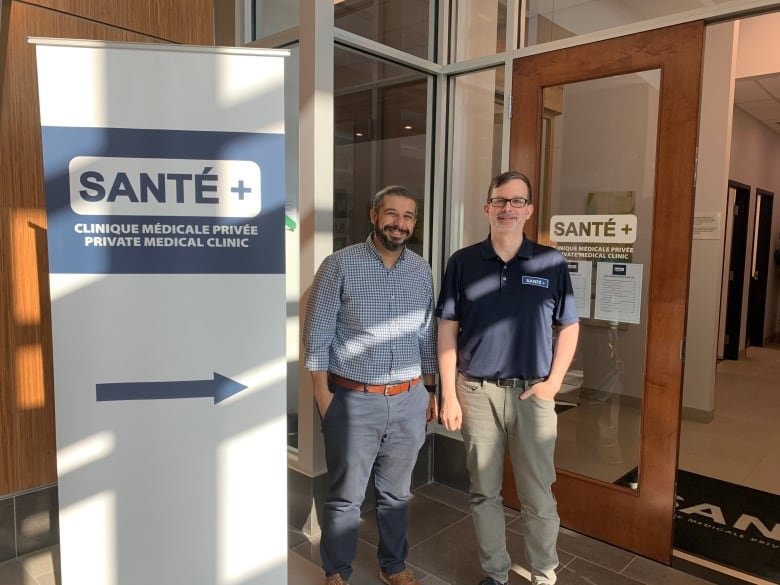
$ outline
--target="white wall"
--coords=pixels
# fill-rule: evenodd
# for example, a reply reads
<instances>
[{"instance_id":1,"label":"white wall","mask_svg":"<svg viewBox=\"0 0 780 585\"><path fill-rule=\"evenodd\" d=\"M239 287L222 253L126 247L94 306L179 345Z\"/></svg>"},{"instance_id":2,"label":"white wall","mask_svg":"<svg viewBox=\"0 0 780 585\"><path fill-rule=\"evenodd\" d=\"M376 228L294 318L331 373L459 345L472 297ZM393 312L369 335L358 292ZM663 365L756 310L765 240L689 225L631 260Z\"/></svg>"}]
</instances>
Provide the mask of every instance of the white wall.
<instances>
[{"instance_id":1,"label":"white wall","mask_svg":"<svg viewBox=\"0 0 780 585\"><path fill-rule=\"evenodd\" d=\"M738 57L735 76L739 78L780 72L780 24L780 13L773 13L739 21L739 36Z\"/></svg>"},{"instance_id":2,"label":"white wall","mask_svg":"<svg viewBox=\"0 0 780 585\"><path fill-rule=\"evenodd\" d=\"M686 338L686 360L684 370L683 411L702 419L710 418L714 409L714 391L724 238L726 219L726 202L731 135L733 92L733 78L736 61L737 23L721 23L706 28L698 150L699 148L694 214L721 213L721 227L718 240L693 239L691 255L691 271Z\"/></svg>"}]
</instances>

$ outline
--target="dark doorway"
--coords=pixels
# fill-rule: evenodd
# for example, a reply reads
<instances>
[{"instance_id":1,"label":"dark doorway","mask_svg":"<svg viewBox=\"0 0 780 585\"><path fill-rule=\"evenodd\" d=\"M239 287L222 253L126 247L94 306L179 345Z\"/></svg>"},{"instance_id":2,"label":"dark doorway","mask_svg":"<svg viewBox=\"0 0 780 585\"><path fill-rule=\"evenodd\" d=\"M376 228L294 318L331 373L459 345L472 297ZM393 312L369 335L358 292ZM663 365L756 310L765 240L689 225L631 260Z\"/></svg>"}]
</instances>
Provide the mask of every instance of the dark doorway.
<instances>
[{"instance_id":1,"label":"dark doorway","mask_svg":"<svg viewBox=\"0 0 780 585\"><path fill-rule=\"evenodd\" d=\"M756 193L756 220L754 226L754 234L751 273L747 319L747 346L763 347L764 343L764 329L767 283L768 278L771 236L771 228L773 204L773 194L757 188Z\"/></svg>"},{"instance_id":2,"label":"dark doorway","mask_svg":"<svg viewBox=\"0 0 780 585\"><path fill-rule=\"evenodd\" d=\"M739 351L744 276L745 270L745 253L747 245L748 225L748 216L750 187L733 181L729 181L729 202L733 201L729 218L731 238L727 293L724 344L723 358L734 360L738 359Z\"/></svg>"}]
</instances>

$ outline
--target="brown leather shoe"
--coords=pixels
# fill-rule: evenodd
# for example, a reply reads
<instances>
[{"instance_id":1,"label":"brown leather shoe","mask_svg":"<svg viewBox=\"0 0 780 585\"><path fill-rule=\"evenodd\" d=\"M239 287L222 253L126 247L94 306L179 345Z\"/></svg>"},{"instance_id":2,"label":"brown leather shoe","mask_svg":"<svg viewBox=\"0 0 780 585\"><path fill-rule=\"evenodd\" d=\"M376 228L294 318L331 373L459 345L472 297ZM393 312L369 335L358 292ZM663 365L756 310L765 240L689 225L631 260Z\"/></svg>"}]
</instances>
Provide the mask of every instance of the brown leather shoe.
<instances>
[{"instance_id":1,"label":"brown leather shoe","mask_svg":"<svg viewBox=\"0 0 780 585\"><path fill-rule=\"evenodd\" d=\"M346 581L345 582L339 573L334 573L336 574L329 575L325 577L325 585L350 585Z\"/></svg>"},{"instance_id":2,"label":"brown leather shoe","mask_svg":"<svg viewBox=\"0 0 780 585\"><path fill-rule=\"evenodd\" d=\"M416 578L413 572L409 569L405 569L397 573L390 574L380 571L380 577L383 582L388 585L422 585Z\"/></svg>"}]
</instances>

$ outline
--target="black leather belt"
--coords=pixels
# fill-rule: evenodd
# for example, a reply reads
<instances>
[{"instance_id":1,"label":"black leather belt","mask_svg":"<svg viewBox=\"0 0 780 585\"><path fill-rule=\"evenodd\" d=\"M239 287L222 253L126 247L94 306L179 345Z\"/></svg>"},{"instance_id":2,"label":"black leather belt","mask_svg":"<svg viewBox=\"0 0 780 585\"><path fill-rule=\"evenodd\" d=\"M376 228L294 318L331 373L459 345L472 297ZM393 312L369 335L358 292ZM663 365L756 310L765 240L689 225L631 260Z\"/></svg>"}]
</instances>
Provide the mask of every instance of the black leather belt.
<instances>
[{"instance_id":1,"label":"black leather belt","mask_svg":"<svg viewBox=\"0 0 780 585\"><path fill-rule=\"evenodd\" d=\"M526 390L530 387L545 380L543 378L535 378L531 379L517 378L483 378L471 376L467 374L461 373L466 379L472 382L487 383L506 388L522 388Z\"/></svg>"}]
</instances>

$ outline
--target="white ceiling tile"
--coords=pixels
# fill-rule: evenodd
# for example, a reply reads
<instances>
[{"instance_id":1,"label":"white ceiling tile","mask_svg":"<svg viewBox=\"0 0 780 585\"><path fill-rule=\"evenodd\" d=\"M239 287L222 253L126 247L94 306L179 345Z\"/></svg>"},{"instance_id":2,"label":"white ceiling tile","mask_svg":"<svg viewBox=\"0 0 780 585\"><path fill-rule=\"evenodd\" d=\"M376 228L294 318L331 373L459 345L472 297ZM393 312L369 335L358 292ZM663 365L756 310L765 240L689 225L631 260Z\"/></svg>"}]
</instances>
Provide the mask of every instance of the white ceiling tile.
<instances>
[{"instance_id":1,"label":"white ceiling tile","mask_svg":"<svg viewBox=\"0 0 780 585\"><path fill-rule=\"evenodd\" d=\"M780 102L773 100L763 100L765 101L747 102L739 105L742 109L752 116L760 120L773 120L780 119Z\"/></svg>"},{"instance_id":2,"label":"white ceiling tile","mask_svg":"<svg viewBox=\"0 0 780 585\"><path fill-rule=\"evenodd\" d=\"M734 103L741 104L747 102L766 100L771 99L771 96L759 85L755 79L737 79L735 83L735 88Z\"/></svg>"},{"instance_id":3,"label":"white ceiling tile","mask_svg":"<svg viewBox=\"0 0 780 585\"><path fill-rule=\"evenodd\" d=\"M756 79L756 82L777 99L780 100L780 75L773 75Z\"/></svg>"}]
</instances>

